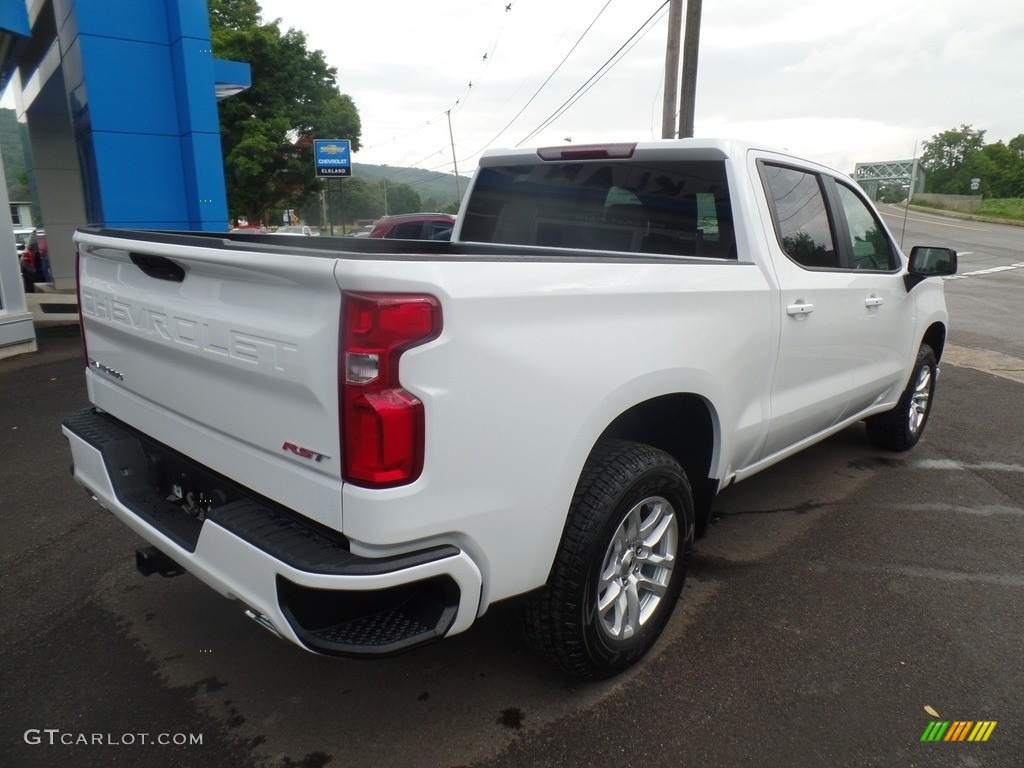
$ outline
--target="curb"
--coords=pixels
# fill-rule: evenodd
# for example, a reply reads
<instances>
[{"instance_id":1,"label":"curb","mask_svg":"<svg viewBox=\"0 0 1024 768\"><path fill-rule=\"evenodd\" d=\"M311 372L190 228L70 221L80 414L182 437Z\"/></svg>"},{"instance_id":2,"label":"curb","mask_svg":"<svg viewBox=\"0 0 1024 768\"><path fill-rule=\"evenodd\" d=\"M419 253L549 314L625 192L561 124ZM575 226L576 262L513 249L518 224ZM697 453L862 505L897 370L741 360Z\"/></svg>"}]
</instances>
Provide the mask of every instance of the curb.
<instances>
[{"instance_id":1,"label":"curb","mask_svg":"<svg viewBox=\"0 0 1024 768\"><path fill-rule=\"evenodd\" d=\"M79 321L77 295L73 293L42 291L37 291L25 295L27 308L31 313L35 327L67 325L77 325Z\"/></svg>"}]
</instances>

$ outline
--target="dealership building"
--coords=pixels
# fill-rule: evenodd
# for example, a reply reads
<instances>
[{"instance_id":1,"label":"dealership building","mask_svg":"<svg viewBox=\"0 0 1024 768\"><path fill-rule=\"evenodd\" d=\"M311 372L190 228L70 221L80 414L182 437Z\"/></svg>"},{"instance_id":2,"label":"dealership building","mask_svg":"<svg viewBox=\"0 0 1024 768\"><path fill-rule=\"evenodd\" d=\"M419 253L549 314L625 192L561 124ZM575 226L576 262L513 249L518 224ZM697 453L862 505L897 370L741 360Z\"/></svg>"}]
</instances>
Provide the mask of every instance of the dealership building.
<instances>
[{"instance_id":1,"label":"dealership building","mask_svg":"<svg viewBox=\"0 0 1024 768\"><path fill-rule=\"evenodd\" d=\"M54 287L57 292L75 287L74 231L81 226L212 231L228 229L228 219L217 101L245 89L250 83L249 64L217 59L212 55L207 0L148 0L139 3L116 0L0 0L0 88L13 98L17 116L26 127L30 158L29 172L45 228ZM0 178L0 232L12 233L0 237L0 356L34 348L34 329L22 287L5 180Z\"/></svg>"}]
</instances>

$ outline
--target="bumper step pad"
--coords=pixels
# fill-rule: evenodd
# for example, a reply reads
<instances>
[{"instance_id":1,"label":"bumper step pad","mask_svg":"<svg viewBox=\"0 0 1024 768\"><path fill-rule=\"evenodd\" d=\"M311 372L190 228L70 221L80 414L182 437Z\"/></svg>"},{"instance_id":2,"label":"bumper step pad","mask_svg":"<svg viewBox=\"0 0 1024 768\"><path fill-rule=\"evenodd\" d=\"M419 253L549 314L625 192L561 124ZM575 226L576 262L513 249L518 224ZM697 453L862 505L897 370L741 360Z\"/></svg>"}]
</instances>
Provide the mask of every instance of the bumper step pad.
<instances>
[{"instance_id":1,"label":"bumper step pad","mask_svg":"<svg viewBox=\"0 0 1024 768\"><path fill-rule=\"evenodd\" d=\"M63 423L67 430L100 452L118 501L187 552L195 553L204 525L217 525L298 572L358 577L383 576L462 554L457 546L441 545L389 557L367 558L350 553L346 537L250 491L104 413L89 408L71 415ZM448 576L437 576L391 588L372 590L318 589L299 584L279 574L276 579L279 607L304 645L320 653L349 656L384 656L442 637L455 621L460 596L456 582ZM206 478L227 492L227 502L209 511L201 521L165 497L155 467L162 463L186 468L189 474Z\"/></svg>"}]
</instances>

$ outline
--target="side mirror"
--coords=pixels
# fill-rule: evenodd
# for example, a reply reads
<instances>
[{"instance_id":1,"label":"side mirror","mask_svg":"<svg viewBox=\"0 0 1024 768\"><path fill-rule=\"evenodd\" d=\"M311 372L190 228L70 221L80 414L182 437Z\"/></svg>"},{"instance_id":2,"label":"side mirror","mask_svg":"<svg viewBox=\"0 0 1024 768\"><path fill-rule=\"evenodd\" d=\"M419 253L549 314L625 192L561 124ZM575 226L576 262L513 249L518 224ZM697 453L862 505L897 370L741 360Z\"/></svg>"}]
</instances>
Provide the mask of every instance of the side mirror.
<instances>
[{"instance_id":1,"label":"side mirror","mask_svg":"<svg viewBox=\"0 0 1024 768\"><path fill-rule=\"evenodd\" d=\"M954 275L957 270L957 254L955 250L943 247L921 246L914 246L910 252L908 274L903 277L908 291L925 279L932 277Z\"/></svg>"}]
</instances>

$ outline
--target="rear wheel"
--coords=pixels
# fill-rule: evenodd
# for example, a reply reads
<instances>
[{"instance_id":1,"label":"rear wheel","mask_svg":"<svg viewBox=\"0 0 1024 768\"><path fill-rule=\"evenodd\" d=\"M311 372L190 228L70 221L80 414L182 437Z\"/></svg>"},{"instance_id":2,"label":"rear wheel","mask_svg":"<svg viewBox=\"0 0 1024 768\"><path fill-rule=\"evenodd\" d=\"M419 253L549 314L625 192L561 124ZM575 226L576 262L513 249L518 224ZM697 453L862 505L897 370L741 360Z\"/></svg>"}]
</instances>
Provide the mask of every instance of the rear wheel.
<instances>
[{"instance_id":1,"label":"rear wheel","mask_svg":"<svg viewBox=\"0 0 1024 768\"><path fill-rule=\"evenodd\" d=\"M685 473L672 456L651 446L620 440L600 442L583 470L547 587L524 607L524 623L530 643L576 676L593 679L611 676L631 666L649 650L667 624L682 588L693 535L693 499Z\"/></svg>"},{"instance_id":2,"label":"rear wheel","mask_svg":"<svg viewBox=\"0 0 1024 768\"><path fill-rule=\"evenodd\" d=\"M919 351L911 378L898 403L892 411L867 419L867 434L872 443L880 447L895 451L905 451L912 447L920 440L928 420L933 399L938 369L935 354L929 345L923 344Z\"/></svg>"}]
</instances>

